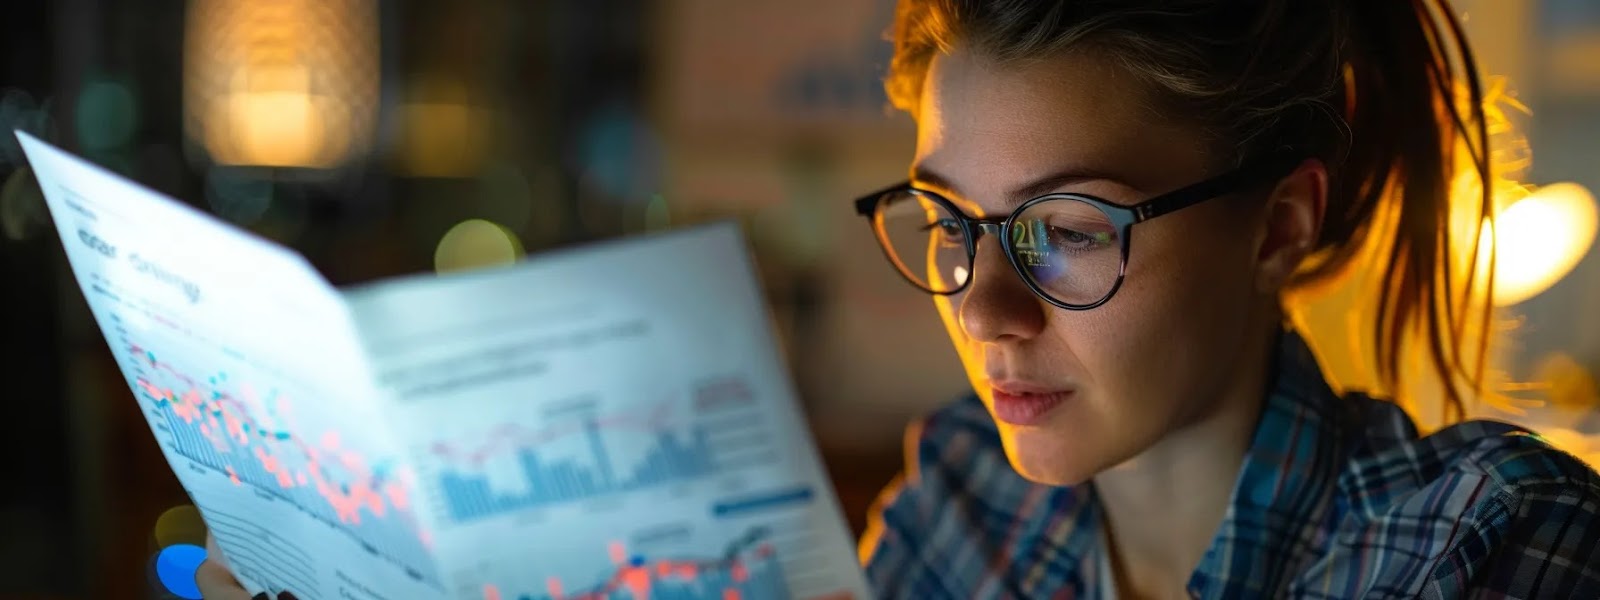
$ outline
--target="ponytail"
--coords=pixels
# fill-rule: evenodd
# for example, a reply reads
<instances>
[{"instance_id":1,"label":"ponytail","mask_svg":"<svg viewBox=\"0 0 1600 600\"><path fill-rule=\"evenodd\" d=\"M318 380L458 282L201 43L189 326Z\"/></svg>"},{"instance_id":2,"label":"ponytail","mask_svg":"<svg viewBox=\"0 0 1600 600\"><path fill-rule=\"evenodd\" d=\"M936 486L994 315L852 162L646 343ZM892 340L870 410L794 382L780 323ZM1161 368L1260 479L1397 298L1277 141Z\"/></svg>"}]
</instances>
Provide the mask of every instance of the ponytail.
<instances>
[{"instance_id":1,"label":"ponytail","mask_svg":"<svg viewBox=\"0 0 1600 600\"><path fill-rule=\"evenodd\" d=\"M1476 399L1484 393L1493 282L1493 247L1479 249L1479 231L1493 213L1487 126L1477 68L1461 27L1445 0L1347 0L1343 44L1344 89L1337 95L1348 130L1348 147L1331 172L1327 211L1319 245L1322 258L1301 274L1299 283L1312 284L1342 273L1362 259L1390 262L1373 297L1371 331L1377 382L1391 394L1401 395L1405 343L1414 333L1424 345L1429 366L1443 384L1445 419L1452 422L1466 416L1464 388ZM1457 198L1458 174L1468 170L1478 185L1471 198Z\"/></svg>"}]
</instances>

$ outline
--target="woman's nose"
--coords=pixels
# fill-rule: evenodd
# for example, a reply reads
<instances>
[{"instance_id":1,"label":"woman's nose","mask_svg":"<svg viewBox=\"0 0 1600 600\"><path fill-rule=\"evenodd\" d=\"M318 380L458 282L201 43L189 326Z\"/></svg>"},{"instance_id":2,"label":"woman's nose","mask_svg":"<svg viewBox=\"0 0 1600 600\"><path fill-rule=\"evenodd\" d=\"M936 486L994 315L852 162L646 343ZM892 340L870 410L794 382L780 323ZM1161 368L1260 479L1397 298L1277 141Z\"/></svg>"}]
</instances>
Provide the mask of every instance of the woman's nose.
<instances>
[{"instance_id":1,"label":"woman's nose","mask_svg":"<svg viewBox=\"0 0 1600 600\"><path fill-rule=\"evenodd\" d=\"M1046 321L1042 302L1021 279L1004 255L998 235L986 235L979 239L969 286L959 296L958 320L965 334L971 339L986 342L997 342L1009 339L1026 339L1034 337L1044 328Z\"/></svg>"}]
</instances>

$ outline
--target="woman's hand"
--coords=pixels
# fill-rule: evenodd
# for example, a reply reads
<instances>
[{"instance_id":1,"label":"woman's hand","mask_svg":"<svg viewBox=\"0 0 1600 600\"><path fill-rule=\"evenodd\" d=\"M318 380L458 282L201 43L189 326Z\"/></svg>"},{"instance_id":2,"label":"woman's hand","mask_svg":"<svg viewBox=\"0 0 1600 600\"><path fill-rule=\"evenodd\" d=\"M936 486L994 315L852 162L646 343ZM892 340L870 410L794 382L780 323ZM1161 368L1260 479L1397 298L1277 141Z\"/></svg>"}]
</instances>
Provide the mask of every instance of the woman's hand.
<instances>
[{"instance_id":1,"label":"woman's hand","mask_svg":"<svg viewBox=\"0 0 1600 600\"><path fill-rule=\"evenodd\" d=\"M213 537L208 533L206 544L207 559L201 563L196 572L196 582L204 600L270 600L265 592L252 597L231 573L222 554L218 548ZM277 600L295 600L295 596L286 591L278 595Z\"/></svg>"}]
</instances>

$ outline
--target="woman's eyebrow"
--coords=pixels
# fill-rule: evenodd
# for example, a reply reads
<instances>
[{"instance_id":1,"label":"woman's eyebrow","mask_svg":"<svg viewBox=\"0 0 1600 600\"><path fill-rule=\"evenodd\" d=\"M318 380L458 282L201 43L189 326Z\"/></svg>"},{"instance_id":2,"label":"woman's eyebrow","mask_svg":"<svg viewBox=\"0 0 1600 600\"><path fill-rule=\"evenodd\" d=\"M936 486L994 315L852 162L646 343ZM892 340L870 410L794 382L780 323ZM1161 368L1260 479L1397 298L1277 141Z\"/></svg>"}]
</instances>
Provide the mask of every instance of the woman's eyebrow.
<instances>
[{"instance_id":1,"label":"woman's eyebrow","mask_svg":"<svg viewBox=\"0 0 1600 600\"><path fill-rule=\"evenodd\" d=\"M1038 178L1024 185L1014 188L1004 199L1008 207L1014 207L1034 198L1053 192L1069 185L1097 181L1105 181L1115 183L1130 188L1134 187L1118 176L1106 172L1077 168L1067 168Z\"/></svg>"},{"instance_id":2,"label":"woman's eyebrow","mask_svg":"<svg viewBox=\"0 0 1600 600\"><path fill-rule=\"evenodd\" d=\"M937 191L945 192L957 196L962 196L959 189L946 177L922 165L912 165L910 180L914 183L933 188Z\"/></svg>"},{"instance_id":3,"label":"woman's eyebrow","mask_svg":"<svg viewBox=\"0 0 1600 600\"><path fill-rule=\"evenodd\" d=\"M1109 181L1137 191L1137 186L1133 186L1124 179L1113 174L1101 171L1076 167L1067 167L1035 179L1025 184L1014 188L1002 199L1006 207L1014 207L1036 197L1050 193L1068 185L1096 181ZM958 196L966 197L947 177L922 165L917 165L912 168L911 181L933 187Z\"/></svg>"}]
</instances>

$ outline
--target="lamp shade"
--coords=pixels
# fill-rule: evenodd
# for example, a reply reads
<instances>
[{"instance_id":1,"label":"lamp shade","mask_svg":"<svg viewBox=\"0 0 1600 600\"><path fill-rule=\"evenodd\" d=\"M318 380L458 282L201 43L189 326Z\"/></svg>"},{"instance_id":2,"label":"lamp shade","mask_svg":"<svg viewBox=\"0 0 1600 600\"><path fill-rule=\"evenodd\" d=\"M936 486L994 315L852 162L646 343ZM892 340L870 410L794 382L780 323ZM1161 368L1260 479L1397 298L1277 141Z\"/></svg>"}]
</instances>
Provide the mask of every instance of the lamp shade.
<instances>
[{"instance_id":1,"label":"lamp shade","mask_svg":"<svg viewBox=\"0 0 1600 600\"><path fill-rule=\"evenodd\" d=\"M184 65L185 130L190 138L202 145L217 164L250 166L332 168L363 154L371 147L379 94L377 6L375 0L191 0L187 14Z\"/></svg>"}]
</instances>

